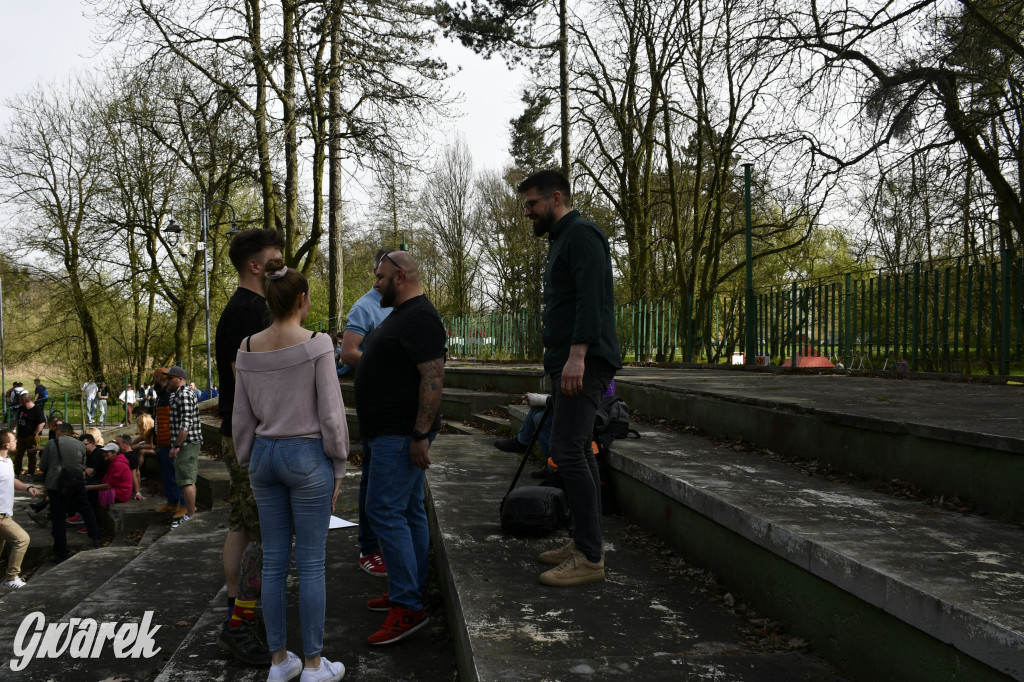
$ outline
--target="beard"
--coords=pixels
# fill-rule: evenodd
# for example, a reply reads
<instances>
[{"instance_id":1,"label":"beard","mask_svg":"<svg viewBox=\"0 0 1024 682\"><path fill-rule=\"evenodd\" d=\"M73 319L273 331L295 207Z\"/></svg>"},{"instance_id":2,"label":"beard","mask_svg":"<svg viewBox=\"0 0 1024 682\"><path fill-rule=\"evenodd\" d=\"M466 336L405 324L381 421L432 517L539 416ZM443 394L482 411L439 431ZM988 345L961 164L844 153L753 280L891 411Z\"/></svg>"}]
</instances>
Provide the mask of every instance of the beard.
<instances>
[{"instance_id":1,"label":"beard","mask_svg":"<svg viewBox=\"0 0 1024 682\"><path fill-rule=\"evenodd\" d=\"M397 293L394 283L393 275L387 279L385 284L380 288L381 298L380 304L382 308L393 307L397 294Z\"/></svg>"},{"instance_id":2,"label":"beard","mask_svg":"<svg viewBox=\"0 0 1024 682\"><path fill-rule=\"evenodd\" d=\"M551 215L546 215L542 216L538 216L538 218L532 225L532 229L535 236L540 237L548 233L554 222Z\"/></svg>"}]
</instances>

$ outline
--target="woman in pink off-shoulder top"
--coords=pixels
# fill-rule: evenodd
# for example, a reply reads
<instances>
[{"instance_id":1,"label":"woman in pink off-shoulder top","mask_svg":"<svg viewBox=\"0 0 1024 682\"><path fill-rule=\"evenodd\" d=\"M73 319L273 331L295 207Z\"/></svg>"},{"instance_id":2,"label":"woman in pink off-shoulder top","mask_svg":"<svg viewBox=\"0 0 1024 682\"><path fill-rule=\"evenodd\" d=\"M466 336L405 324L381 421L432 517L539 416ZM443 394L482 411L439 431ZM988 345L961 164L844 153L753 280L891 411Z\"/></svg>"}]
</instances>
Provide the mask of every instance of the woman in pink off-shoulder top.
<instances>
[{"instance_id":1,"label":"woman in pink off-shoulder top","mask_svg":"<svg viewBox=\"0 0 1024 682\"><path fill-rule=\"evenodd\" d=\"M239 465L248 466L252 491L258 507L263 544L262 601L272 665L268 680L290 680L301 672L303 680L341 680L345 666L322 657L325 606L325 556L327 531L345 470L349 447L347 424L334 361L334 342L328 334L312 334L302 327L310 308L309 284L303 274L273 258L265 263L267 304L274 317L271 327L244 340L236 358L236 392L233 409L233 437ZM299 608L305 664L295 654L286 650L285 586L291 555L293 528L295 536L295 559L300 582Z\"/></svg>"}]
</instances>

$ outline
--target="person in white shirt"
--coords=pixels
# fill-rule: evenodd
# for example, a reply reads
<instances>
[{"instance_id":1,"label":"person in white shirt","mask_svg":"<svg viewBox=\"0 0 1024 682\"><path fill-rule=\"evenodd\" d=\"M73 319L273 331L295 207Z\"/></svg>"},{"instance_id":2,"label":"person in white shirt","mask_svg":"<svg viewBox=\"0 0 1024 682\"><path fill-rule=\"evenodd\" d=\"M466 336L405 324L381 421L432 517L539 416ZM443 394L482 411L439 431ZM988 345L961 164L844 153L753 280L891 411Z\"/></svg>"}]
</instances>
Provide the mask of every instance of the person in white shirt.
<instances>
[{"instance_id":1,"label":"person in white shirt","mask_svg":"<svg viewBox=\"0 0 1024 682\"><path fill-rule=\"evenodd\" d=\"M19 588L27 584L20 578L21 564L30 542L30 537L13 518L13 503L15 490L27 492L33 497L38 496L38 491L34 486L26 484L16 478L9 454L15 448L16 438L12 431L5 429L0 431L0 553L2 553L5 543L10 542L12 546L8 560L8 566L3 584L7 588Z\"/></svg>"},{"instance_id":2,"label":"person in white shirt","mask_svg":"<svg viewBox=\"0 0 1024 682\"><path fill-rule=\"evenodd\" d=\"M93 423L96 404L96 399L98 388L96 383L89 379L82 387L82 391L85 404L87 423Z\"/></svg>"},{"instance_id":3,"label":"person in white shirt","mask_svg":"<svg viewBox=\"0 0 1024 682\"><path fill-rule=\"evenodd\" d=\"M132 414L134 406L137 401L136 392L131 386L129 386L118 395L118 400L121 401L125 416L125 421L120 424L122 426L132 424Z\"/></svg>"}]
</instances>

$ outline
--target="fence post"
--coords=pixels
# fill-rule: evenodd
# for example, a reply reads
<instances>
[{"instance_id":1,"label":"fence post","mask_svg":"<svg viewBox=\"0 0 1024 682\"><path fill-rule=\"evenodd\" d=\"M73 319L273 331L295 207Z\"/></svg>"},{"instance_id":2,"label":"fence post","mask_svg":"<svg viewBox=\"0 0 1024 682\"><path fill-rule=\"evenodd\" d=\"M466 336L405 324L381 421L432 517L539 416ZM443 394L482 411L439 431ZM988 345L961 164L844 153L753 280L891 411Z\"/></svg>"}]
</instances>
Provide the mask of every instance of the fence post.
<instances>
[{"instance_id":1,"label":"fence post","mask_svg":"<svg viewBox=\"0 0 1024 682\"><path fill-rule=\"evenodd\" d=\"M1009 374L1010 330L1010 295L1012 284L1010 265L1011 253L1009 249L1004 247L1002 251L1001 267L1002 271L1001 314L1001 334L999 354L999 373L1005 376Z\"/></svg>"},{"instance_id":2,"label":"fence post","mask_svg":"<svg viewBox=\"0 0 1024 682\"><path fill-rule=\"evenodd\" d=\"M852 278L851 274L847 273L844 278L843 307L843 327L841 336L843 344L841 358L847 358L847 364L851 367L853 358L852 349L852 337L851 333L852 315Z\"/></svg>"},{"instance_id":3,"label":"fence post","mask_svg":"<svg viewBox=\"0 0 1024 682\"><path fill-rule=\"evenodd\" d=\"M912 322L912 361L911 368L914 372L918 370L919 350L920 315L920 262L915 262L913 268L913 299Z\"/></svg>"}]
</instances>

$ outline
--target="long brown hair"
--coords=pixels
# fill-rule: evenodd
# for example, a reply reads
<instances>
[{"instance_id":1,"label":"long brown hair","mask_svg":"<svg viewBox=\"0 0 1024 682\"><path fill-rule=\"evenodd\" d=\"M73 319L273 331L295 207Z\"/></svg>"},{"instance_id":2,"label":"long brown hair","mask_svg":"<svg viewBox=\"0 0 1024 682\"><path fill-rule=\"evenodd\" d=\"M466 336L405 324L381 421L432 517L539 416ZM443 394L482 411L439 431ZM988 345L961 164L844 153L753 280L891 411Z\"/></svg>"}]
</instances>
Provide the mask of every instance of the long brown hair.
<instances>
[{"instance_id":1,"label":"long brown hair","mask_svg":"<svg viewBox=\"0 0 1024 682\"><path fill-rule=\"evenodd\" d=\"M308 281L300 271L290 267L282 276L278 277L279 272L286 269L283 259L269 259L264 266L265 276L265 290L267 305L275 319L281 319L289 315L294 309L299 296L310 291Z\"/></svg>"}]
</instances>

